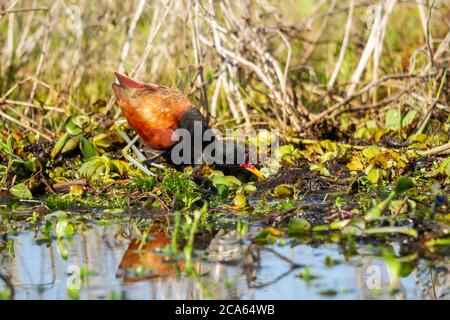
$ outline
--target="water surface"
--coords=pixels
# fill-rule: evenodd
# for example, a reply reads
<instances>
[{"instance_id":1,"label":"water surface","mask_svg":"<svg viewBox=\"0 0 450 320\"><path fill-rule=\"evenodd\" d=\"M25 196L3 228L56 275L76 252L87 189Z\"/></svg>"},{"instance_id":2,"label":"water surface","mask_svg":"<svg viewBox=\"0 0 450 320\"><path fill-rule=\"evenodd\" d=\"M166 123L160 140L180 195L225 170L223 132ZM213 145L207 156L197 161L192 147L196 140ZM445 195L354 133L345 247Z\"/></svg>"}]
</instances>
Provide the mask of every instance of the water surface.
<instances>
[{"instance_id":1,"label":"water surface","mask_svg":"<svg viewBox=\"0 0 450 320\"><path fill-rule=\"evenodd\" d=\"M124 225L99 226L93 223L89 229L81 234L77 233L72 240L67 242L69 253L66 260L61 257L56 241L39 243L35 232L23 231L13 236L8 234L8 239L14 239L14 257L4 249L0 257L0 272L9 278L14 288L14 299L65 299L74 298L68 293L73 268L87 266L88 274L79 291L79 299L108 299L112 298L133 299L345 299L448 299L450 295L449 266L447 256L432 261L421 258L416 261L411 272L400 279L400 287L394 292L388 293L392 278L387 263L374 245L358 245L356 254L347 257L342 247L336 244L296 244L296 240L288 239L263 247L252 246L249 241L238 242L232 231L220 233L206 246L206 250L196 250L195 268L197 276L186 276L171 264L163 262L163 256L158 253L159 248L144 249L137 255L127 250L131 241L121 236ZM139 263L154 268L144 272L130 273L119 265L136 267ZM243 262L253 249L254 260L250 267ZM305 265L311 275L306 278L302 275ZM391 243L394 249L401 252L401 244ZM135 260L143 256L141 261Z\"/></svg>"}]
</instances>

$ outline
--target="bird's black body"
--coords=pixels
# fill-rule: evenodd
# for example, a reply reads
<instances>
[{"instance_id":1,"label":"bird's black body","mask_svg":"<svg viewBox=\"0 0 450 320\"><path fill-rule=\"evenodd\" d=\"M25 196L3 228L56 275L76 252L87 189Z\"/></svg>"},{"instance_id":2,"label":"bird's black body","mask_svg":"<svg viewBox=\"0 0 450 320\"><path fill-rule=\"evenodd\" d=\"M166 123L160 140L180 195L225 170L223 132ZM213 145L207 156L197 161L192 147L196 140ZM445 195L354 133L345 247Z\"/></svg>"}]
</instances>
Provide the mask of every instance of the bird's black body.
<instances>
[{"instance_id":1,"label":"bird's black body","mask_svg":"<svg viewBox=\"0 0 450 320\"><path fill-rule=\"evenodd\" d=\"M179 124L179 129L184 129L189 132L188 136L190 140L186 142L182 138L168 150L164 152L163 156L167 162L177 167L205 163L213 165L217 169L232 174L235 170L239 169L240 165L246 163L247 153L243 144L229 142L225 142L216 134L212 134L209 139L204 139L205 132L211 129L207 121L197 108L191 108L184 113ZM187 160L180 163L174 163L173 152L178 151L181 143L185 143L190 144L190 155ZM200 142L201 148L199 153L195 153L195 144ZM205 151L213 149L212 158L205 155ZM200 132L195 133L196 127L200 128ZM180 157L184 156L181 151ZM232 161L230 164L230 158Z\"/></svg>"}]
</instances>

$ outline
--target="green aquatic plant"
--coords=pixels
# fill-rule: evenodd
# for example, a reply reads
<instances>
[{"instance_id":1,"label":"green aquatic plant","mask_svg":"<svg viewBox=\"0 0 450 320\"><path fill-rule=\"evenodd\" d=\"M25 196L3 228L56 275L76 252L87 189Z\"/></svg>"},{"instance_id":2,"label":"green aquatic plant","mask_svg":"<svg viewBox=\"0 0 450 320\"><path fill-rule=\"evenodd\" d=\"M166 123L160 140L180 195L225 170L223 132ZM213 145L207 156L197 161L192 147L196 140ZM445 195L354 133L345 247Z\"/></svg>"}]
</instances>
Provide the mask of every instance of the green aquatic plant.
<instances>
[{"instance_id":1,"label":"green aquatic plant","mask_svg":"<svg viewBox=\"0 0 450 320\"><path fill-rule=\"evenodd\" d=\"M196 232L198 231L199 225L200 220L202 215L202 211L208 210L206 205L200 210L195 210L193 214L194 218L190 224L189 236L188 237L187 244L185 245L183 250L186 262L185 272L187 275L191 275L195 273L195 269L193 267L193 262L192 255L194 247L194 241Z\"/></svg>"},{"instance_id":2,"label":"green aquatic plant","mask_svg":"<svg viewBox=\"0 0 450 320\"><path fill-rule=\"evenodd\" d=\"M14 164L19 164L23 165L27 169L32 169L36 166L33 159L29 160L24 160L20 157L14 153L14 147L13 136L9 135L5 142L0 141L0 151L6 156L7 160L7 166L0 166L0 173L2 177L0 181L0 186L5 186L6 183L11 170Z\"/></svg>"},{"instance_id":3,"label":"green aquatic plant","mask_svg":"<svg viewBox=\"0 0 450 320\"><path fill-rule=\"evenodd\" d=\"M144 192L148 192L153 190L157 184L157 179L153 176L140 175L136 175L132 177L130 182L127 187L131 190L140 190Z\"/></svg>"},{"instance_id":4,"label":"green aquatic plant","mask_svg":"<svg viewBox=\"0 0 450 320\"><path fill-rule=\"evenodd\" d=\"M313 280L318 278L318 276L317 276L312 273L311 267L307 266L305 266L302 270L298 276L300 279L308 283L312 281Z\"/></svg>"},{"instance_id":5,"label":"green aquatic plant","mask_svg":"<svg viewBox=\"0 0 450 320\"><path fill-rule=\"evenodd\" d=\"M210 180L211 178L212 185L216 188L217 192L221 198L225 199L229 196L230 191L239 189L242 185L242 183L240 180L233 176L226 176L220 171L214 171L213 173L209 175Z\"/></svg>"},{"instance_id":6,"label":"green aquatic plant","mask_svg":"<svg viewBox=\"0 0 450 320\"><path fill-rule=\"evenodd\" d=\"M400 195L410 189L414 186L414 182L410 178L406 177L400 177L397 181L394 190L390 193L386 199L382 201L374 207L365 215L365 219L369 221L380 219L383 213L388 207L391 202L394 198L396 196Z\"/></svg>"},{"instance_id":7,"label":"green aquatic plant","mask_svg":"<svg viewBox=\"0 0 450 320\"><path fill-rule=\"evenodd\" d=\"M174 224L171 241L171 248L173 255L175 255L176 256L178 252L178 245L180 226L181 218L180 213L179 211L175 211L174 216Z\"/></svg>"},{"instance_id":8,"label":"green aquatic plant","mask_svg":"<svg viewBox=\"0 0 450 320\"><path fill-rule=\"evenodd\" d=\"M166 199L170 199L169 204L174 198L181 202L184 207L189 208L196 202L202 198L197 185L188 174L182 172L167 170L161 183L160 187Z\"/></svg>"},{"instance_id":9,"label":"green aquatic plant","mask_svg":"<svg viewBox=\"0 0 450 320\"><path fill-rule=\"evenodd\" d=\"M390 284L388 290L391 295L400 287L400 279L409 275L414 269L417 262L418 255L415 253L407 256L399 257L394 254L391 249L383 250L383 256L389 270L390 278Z\"/></svg>"},{"instance_id":10,"label":"green aquatic plant","mask_svg":"<svg viewBox=\"0 0 450 320\"><path fill-rule=\"evenodd\" d=\"M101 131L97 133L99 125L95 120L83 115L76 115L78 116L73 116L68 119L65 125L65 132L63 133L55 144L51 152L51 159L55 159L60 154L64 155L77 150L85 159L89 159L93 157L98 156L106 150L112 143L109 130L107 133Z\"/></svg>"},{"instance_id":11,"label":"green aquatic plant","mask_svg":"<svg viewBox=\"0 0 450 320\"><path fill-rule=\"evenodd\" d=\"M80 176L94 180L106 179L108 182L111 179L118 178L131 171L128 163L124 161L116 159L111 159L105 154L101 156L93 155L87 161L83 163L79 169Z\"/></svg>"},{"instance_id":12,"label":"green aquatic plant","mask_svg":"<svg viewBox=\"0 0 450 320\"><path fill-rule=\"evenodd\" d=\"M7 288L0 287L0 300L10 300L12 298L12 294L11 289Z\"/></svg>"},{"instance_id":13,"label":"green aquatic plant","mask_svg":"<svg viewBox=\"0 0 450 320\"><path fill-rule=\"evenodd\" d=\"M9 191L12 195L20 199L32 199L33 197L32 193L26 185L22 183L19 183L10 188Z\"/></svg>"},{"instance_id":14,"label":"green aquatic plant","mask_svg":"<svg viewBox=\"0 0 450 320\"><path fill-rule=\"evenodd\" d=\"M306 219L294 218L296 219L291 219L288 226L288 232L290 235L295 234L309 232L310 228L311 230L311 225Z\"/></svg>"}]
</instances>

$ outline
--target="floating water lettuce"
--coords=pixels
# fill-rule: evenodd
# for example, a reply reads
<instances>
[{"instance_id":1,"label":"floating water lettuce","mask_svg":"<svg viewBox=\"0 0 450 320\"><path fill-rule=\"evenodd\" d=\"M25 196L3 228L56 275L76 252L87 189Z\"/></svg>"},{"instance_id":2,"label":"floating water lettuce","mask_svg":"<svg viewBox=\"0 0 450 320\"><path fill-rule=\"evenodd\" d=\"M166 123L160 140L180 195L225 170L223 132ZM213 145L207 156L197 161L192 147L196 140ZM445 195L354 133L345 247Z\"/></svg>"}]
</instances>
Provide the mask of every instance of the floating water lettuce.
<instances>
[{"instance_id":1,"label":"floating water lettuce","mask_svg":"<svg viewBox=\"0 0 450 320\"><path fill-rule=\"evenodd\" d=\"M33 199L33 196L31 192L27 186L25 184L21 183L15 185L9 189L10 193L14 196L20 199L27 199L25 200Z\"/></svg>"},{"instance_id":2,"label":"floating water lettuce","mask_svg":"<svg viewBox=\"0 0 450 320\"><path fill-rule=\"evenodd\" d=\"M368 211L364 218L369 221L380 219L385 210L387 209L390 203L394 198L396 196L400 195L413 187L414 185L413 181L407 177L400 177L396 183L395 189L389 194L387 198Z\"/></svg>"},{"instance_id":3,"label":"floating water lettuce","mask_svg":"<svg viewBox=\"0 0 450 320\"><path fill-rule=\"evenodd\" d=\"M284 184L280 184L282 185L278 185L274 190L274 193L276 197L280 198L284 198L292 196L294 193L294 187L290 185Z\"/></svg>"},{"instance_id":4,"label":"floating water lettuce","mask_svg":"<svg viewBox=\"0 0 450 320\"><path fill-rule=\"evenodd\" d=\"M293 234L307 232L311 229L311 224L305 219L295 218L297 219L291 219L288 226L288 230L289 234Z\"/></svg>"}]
</instances>

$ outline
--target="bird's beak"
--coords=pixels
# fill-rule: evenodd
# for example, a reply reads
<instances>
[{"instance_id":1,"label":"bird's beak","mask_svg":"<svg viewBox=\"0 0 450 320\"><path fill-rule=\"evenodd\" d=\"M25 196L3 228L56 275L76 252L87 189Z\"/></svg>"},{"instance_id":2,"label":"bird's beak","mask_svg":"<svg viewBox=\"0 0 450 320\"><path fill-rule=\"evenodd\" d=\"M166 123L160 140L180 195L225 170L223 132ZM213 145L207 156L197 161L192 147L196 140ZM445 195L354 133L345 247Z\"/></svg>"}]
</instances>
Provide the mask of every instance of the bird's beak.
<instances>
[{"instance_id":1,"label":"bird's beak","mask_svg":"<svg viewBox=\"0 0 450 320\"><path fill-rule=\"evenodd\" d=\"M261 173L259 169L258 169L254 166L250 164L247 164L243 167L249 171L254 174L261 180L265 180L265 178L263 174Z\"/></svg>"}]
</instances>

